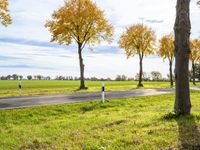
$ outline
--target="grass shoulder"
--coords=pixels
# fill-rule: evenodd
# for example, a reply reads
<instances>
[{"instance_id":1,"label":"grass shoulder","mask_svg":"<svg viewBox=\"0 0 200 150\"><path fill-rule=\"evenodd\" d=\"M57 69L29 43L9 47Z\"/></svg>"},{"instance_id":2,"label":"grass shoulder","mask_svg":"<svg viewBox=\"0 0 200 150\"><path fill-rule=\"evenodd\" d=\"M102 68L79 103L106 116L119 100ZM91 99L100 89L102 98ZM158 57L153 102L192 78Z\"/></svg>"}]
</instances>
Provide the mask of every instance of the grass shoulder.
<instances>
[{"instance_id":1,"label":"grass shoulder","mask_svg":"<svg viewBox=\"0 0 200 150\"><path fill-rule=\"evenodd\" d=\"M122 99L113 99L103 104L99 101L95 101L62 105L46 106L32 108L9 110L0 110L0 140L0 149L11 149L15 148L24 149L94 149L143 149L190 148L188 147L197 148L200 144L199 136L200 122L200 105L199 100L200 92L192 92L192 96L193 109L192 116L177 118L169 114L172 110L174 102L174 94Z\"/></svg>"}]
</instances>

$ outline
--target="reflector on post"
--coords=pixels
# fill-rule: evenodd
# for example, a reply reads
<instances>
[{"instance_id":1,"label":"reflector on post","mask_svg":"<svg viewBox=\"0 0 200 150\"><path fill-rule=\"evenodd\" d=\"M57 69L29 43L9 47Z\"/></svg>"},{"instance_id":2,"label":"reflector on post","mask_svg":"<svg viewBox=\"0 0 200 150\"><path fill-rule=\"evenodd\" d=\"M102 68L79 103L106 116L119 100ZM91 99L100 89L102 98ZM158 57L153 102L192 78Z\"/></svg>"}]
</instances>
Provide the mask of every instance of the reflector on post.
<instances>
[{"instance_id":1,"label":"reflector on post","mask_svg":"<svg viewBox=\"0 0 200 150\"><path fill-rule=\"evenodd\" d=\"M19 92L19 96L23 95L22 94L22 84L20 80L19 82L19 86L18 84Z\"/></svg>"}]
</instances>

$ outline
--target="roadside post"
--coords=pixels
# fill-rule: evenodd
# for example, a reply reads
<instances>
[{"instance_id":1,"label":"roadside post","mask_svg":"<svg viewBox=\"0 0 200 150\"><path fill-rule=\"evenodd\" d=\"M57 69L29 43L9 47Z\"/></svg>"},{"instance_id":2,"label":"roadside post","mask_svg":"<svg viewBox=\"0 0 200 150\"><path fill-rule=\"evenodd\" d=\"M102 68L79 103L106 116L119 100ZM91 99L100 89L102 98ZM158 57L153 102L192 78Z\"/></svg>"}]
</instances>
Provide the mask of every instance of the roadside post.
<instances>
[{"instance_id":1,"label":"roadside post","mask_svg":"<svg viewBox=\"0 0 200 150\"><path fill-rule=\"evenodd\" d=\"M105 100L105 86L103 82L102 87L102 101L104 104Z\"/></svg>"},{"instance_id":2,"label":"roadside post","mask_svg":"<svg viewBox=\"0 0 200 150\"><path fill-rule=\"evenodd\" d=\"M18 87L19 89L19 96L23 95L22 94L22 84L20 79Z\"/></svg>"}]
</instances>

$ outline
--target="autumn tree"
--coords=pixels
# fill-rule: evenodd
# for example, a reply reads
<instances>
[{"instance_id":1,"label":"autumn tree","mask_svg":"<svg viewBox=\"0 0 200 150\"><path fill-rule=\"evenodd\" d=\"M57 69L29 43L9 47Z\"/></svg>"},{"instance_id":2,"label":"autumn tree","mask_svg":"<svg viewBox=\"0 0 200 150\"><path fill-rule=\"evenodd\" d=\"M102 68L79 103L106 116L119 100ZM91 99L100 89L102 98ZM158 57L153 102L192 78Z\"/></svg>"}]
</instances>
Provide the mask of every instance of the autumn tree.
<instances>
[{"instance_id":1,"label":"autumn tree","mask_svg":"<svg viewBox=\"0 0 200 150\"><path fill-rule=\"evenodd\" d=\"M131 57L135 57L133 56L138 55L139 57L139 67L140 65L139 76L138 87L142 87L143 86L142 82L143 68L143 60L144 56L148 55L153 53L153 49L156 39L155 32L150 28L143 24L135 24L137 25L133 25L126 29L126 31L122 34L118 43L119 43L120 48L125 49L125 52L128 58Z\"/></svg>"},{"instance_id":2,"label":"autumn tree","mask_svg":"<svg viewBox=\"0 0 200 150\"><path fill-rule=\"evenodd\" d=\"M191 30L190 15L190 0L177 0L176 13L176 19L174 27L175 35L175 72L176 90L176 94L174 110L176 114L179 114L186 115L190 114L191 108L190 94L189 85L189 66L190 46L190 34Z\"/></svg>"},{"instance_id":3,"label":"autumn tree","mask_svg":"<svg viewBox=\"0 0 200 150\"><path fill-rule=\"evenodd\" d=\"M159 42L160 44L158 52L158 55L169 61L169 72L170 84L172 88L173 86L173 74L172 67L174 59L174 38L172 34L168 35L163 36Z\"/></svg>"},{"instance_id":4,"label":"autumn tree","mask_svg":"<svg viewBox=\"0 0 200 150\"><path fill-rule=\"evenodd\" d=\"M80 67L80 89L83 89L87 87L85 87L84 76L84 66L85 68L83 61L82 52L85 46L88 45L92 45L100 43L101 40L106 40L110 42L111 41L111 37L113 33L113 28L108 22L103 11L99 9L97 5L91 0L66 0L65 5L53 13L52 18L52 20L48 21L47 20L46 27L48 28L52 35L52 42L57 42L60 44L64 44L69 45L73 43L73 42L77 43L78 47L78 51Z\"/></svg>"},{"instance_id":5,"label":"autumn tree","mask_svg":"<svg viewBox=\"0 0 200 150\"><path fill-rule=\"evenodd\" d=\"M8 0L0 0L0 23L5 26L7 26L12 23L12 20L9 14L8 5Z\"/></svg>"},{"instance_id":6,"label":"autumn tree","mask_svg":"<svg viewBox=\"0 0 200 150\"><path fill-rule=\"evenodd\" d=\"M200 60L200 40L196 39L192 40L190 42L191 53L190 54L190 59L192 63L192 70L193 84L196 85L195 79L196 65Z\"/></svg>"}]
</instances>

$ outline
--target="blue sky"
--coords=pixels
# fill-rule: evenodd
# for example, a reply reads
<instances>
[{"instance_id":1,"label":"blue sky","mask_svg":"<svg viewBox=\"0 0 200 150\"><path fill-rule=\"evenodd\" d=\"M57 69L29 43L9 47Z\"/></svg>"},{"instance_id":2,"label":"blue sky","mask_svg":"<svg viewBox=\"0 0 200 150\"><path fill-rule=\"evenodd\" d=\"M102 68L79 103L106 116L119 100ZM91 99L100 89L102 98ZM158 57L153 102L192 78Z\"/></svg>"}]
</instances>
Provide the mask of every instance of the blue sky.
<instances>
[{"instance_id":1,"label":"blue sky","mask_svg":"<svg viewBox=\"0 0 200 150\"><path fill-rule=\"evenodd\" d=\"M5 75L15 73L21 74L25 76L29 74L35 75L40 74L53 76L60 75L79 76L79 67L76 43L69 46L63 45L59 45L55 43L50 43L51 36L47 29L44 26L46 20L51 19L51 14L65 3L63 0L36 0L32 1L24 0L9 0L10 4L9 8L13 19L13 24L6 28L0 25L0 75ZM158 39L163 35L172 32L175 18L175 10L176 0L122 0L94 0L100 8L104 10L108 19L113 25L115 29L114 40L111 46L104 42L100 45L96 45L93 49L93 51L86 49L84 51L84 61L86 66L85 75L88 77L94 76L101 77L109 77L113 78L118 74L124 74L132 78L139 70L138 61L138 57L131 58L127 60L123 50L118 48L117 42L121 33L123 32L126 27L136 23L144 23L153 28L156 32ZM144 59L144 72L150 72L156 70L161 72L165 77L168 73L168 61L164 62L161 58L154 56L149 56ZM200 38L200 23L198 20L200 17L200 9L196 5L196 0L191 0L192 38Z\"/></svg>"}]
</instances>

